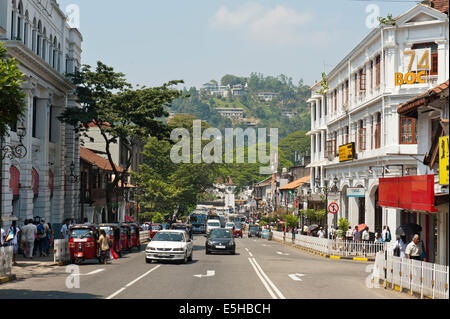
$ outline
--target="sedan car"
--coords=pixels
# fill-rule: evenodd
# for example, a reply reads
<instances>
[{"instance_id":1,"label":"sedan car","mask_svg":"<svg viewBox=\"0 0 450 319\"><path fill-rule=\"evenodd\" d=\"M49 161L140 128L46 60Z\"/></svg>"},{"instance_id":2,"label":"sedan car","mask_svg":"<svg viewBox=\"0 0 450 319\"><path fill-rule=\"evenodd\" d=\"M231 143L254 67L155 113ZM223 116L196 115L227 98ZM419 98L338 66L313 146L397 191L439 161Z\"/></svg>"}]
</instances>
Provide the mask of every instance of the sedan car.
<instances>
[{"instance_id":1,"label":"sedan car","mask_svg":"<svg viewBox=\"0 0 450 319\"><path fill-rule=\"evenodd\" d=\"M193 259L193 244L188 233L184 230L160 230L154 237L151 242L147 245L145 258L147 263L150 263L154 260L169 260L180 261L184 263Z\"/></svg>"},{"instance_id":2,"label":"sedan car","mask_svg":"<svg viewBox=\"0 0 450 319\"><path fill-rule=\"evenodd\" d=\"M228 222L226 223L224 228L229 229L234 229L235 225L233 222Z\"/></svg>"},{"instance_id":3,"label":"sedan car","mask_svg":"<svg viewBox=\"0 0 450 319\"><path fill-rule=\"evenodd\" d=\"M234 229L233 232L233 237L241 237L241 238L243 237L243 233L242 226L241 224L236 224Z\"/></svg>"},{"instance_id":4,"label":"sedan car","mask_svg":"<svg viewBox=\"0 0 450 319\"><path fill-rule=\"evenodd\" d=\"M259 226L255 225L250 225L249 228L248 233L248 237L250 238L254 236L257 237L261 238L261 230Z\"/></svg>"},{"instance_id":5,"label":"sedan car","mask_svg":"<svg viewBox=\"0 0 450 319\"><path fill-rule=\"evenodd\" d=\"M236 247L234 239L232 230L224 228L212 229L206 241L206 254L210 254L213 252L228 252L234 255L235 253Z\"/></svg>"}]
</instances>

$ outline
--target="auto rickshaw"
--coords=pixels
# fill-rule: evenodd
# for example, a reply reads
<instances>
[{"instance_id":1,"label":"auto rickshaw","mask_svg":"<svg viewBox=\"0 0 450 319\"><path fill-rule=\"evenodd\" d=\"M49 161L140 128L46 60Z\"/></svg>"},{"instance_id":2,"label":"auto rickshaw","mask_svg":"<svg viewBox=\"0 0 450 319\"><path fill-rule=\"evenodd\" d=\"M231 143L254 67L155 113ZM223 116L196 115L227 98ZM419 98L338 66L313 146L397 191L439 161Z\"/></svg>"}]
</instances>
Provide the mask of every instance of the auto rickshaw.
<instances>
[{"instance_id":1,"label":"auto rickshaw","mask_svg":"<svg viewBox=\"0 0 450 319\"><path fill-rule=\"evenodd\" d=\"M96 225L73 225L69 231L69 246L70 256L72 263L79 264L86 260L94 259L98 259L101 264L103 262L100 257L100 251L97 243L98 237L98 233Z\"/></svg>"},{"instance_id":2,"label":"auto rickshaw","mask_svg":"<svg viewBox=\"0 0 450 319\"><path fill-rule=\"evenodd\" d=\"M130 226L127 224L120 224L120 241L122 246L122 250L126 250L130 251L132 247L131 244L131 233Z\"/></svg>"},{"instance_id":3,"label":"auto rickshaw","mask_svg":"<svg viewBox=\"0 0 450 319\"><path fill-rule=\"evenodd\" d=\"M121 238L120 233L120 225L116 223L110 223L106 224L102 224L98 225L99 229L105 230L106 233L108 237L111 241L112 243L112 247L119 257L122 257L122 243L120 239Z\"/></svg>"},{"instance_id":4,"label":"auto rickshaw","mask_svg":"<svg viewBox=\"0 0 450 319\"><path fill-rule=\"evenodd\" d=\"M140 229L139 225L134 223L129 223L131 224L128 224L130 228L130 237L131 245L130 249L134 248L136 247L139 252L140 250L141 245L140 240Z\"/></svg>"},{"instance_id":5,"label":"auto rickshaw","mask_svg":"<svg viewBox=\"0 0 450 319\"><path fill-rule=\"evenodd\" d=\"M160 224L151 224L150 233L150 239L154 239L153 238L156 234L158 232L161 230L163 230L163 226Z\"/></svg>"}]
</instances>

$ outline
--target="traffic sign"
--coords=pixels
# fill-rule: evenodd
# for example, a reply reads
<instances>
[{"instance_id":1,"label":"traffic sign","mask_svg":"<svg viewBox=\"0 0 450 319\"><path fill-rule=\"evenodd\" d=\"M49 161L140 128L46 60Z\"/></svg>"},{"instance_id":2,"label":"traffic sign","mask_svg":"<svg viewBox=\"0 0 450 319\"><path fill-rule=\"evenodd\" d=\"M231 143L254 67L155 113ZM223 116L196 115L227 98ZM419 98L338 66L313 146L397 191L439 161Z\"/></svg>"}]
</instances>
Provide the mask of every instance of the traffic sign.
<instances>
[{"instance_id":1,"label":"traffic sign","mask_svg":"<svg viewBox=\"0 0 450 319\"><path fill-rule=\"evenodd\" d=\"M333 214L337 214L339 211L339 205L336 203L331 203L328 207L328 209L329 213Z\"/></svg>"}]
</instances>

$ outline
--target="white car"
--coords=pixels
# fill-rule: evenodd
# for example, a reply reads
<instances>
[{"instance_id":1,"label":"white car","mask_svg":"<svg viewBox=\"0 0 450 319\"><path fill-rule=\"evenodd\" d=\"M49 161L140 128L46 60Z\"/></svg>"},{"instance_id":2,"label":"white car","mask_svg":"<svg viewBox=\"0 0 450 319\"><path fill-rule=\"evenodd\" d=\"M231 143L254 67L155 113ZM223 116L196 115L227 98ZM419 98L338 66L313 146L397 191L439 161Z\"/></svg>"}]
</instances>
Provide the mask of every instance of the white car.
<instances>
[{"instance_id":1,"label":"white car","mask_svg":"<svg viewBox=\"0 0 450 319\"><path fill-rule=\"evenodd\" d=\"M233 229L235 226L236 225L232 222L227 222L225 226L226 229Z\"/></svg>"},{"instance_id":2,"label":"white car","mask_svg":"<svg viewBox=\"0 0 450 319\"><path fill-rule=\"evenodd\" d=\"M145 255L146 262L150 263L154 260L176 260L185 263L192 260L193 256L193 244L187 232L183 230L160 230L153 238L151 242L147 245Z\"/></svg>"},{"instance_id":3,"label":"white car","mask_svg":"<svg viewBox=\"0 0 450 319\"><path fill-rule=\"evenodd\" d=\"M206 229L206 233L208 236L211 230L212 229L221 228L221 225L220 220L216 219L211 219L207 221Z\"/></svg>"}]
</instances>

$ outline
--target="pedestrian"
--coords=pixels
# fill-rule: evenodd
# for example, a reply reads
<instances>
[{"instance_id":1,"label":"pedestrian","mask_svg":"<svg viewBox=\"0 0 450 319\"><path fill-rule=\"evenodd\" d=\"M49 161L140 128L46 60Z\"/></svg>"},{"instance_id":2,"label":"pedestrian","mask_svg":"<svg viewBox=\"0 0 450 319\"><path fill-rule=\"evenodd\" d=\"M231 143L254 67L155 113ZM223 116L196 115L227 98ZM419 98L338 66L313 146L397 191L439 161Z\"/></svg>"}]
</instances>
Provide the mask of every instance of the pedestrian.
<instances>
[{"instance_id":1,"label":"pedestrian","mask_svg":"<svg viewBox=\"0 0 450 319\"><path fill-rule=\"evenodd\" d=\"M354 230L353 231L353 241L357 242L359 237L359 233L358 226L355 226Z\"/></svg>"},{"instance_id":2,"label":"pedestrian","mask_svg":"<svg viewBox=\"0 0 450 319\"><path fill-rule=\"evenodd\" d=\"M396 256L402 258L407 258L405 253L407 245L406 242L406 236L403 235L402 237L401 235L399 239L398 237L395 245L393 251L394 256Z\"/></svg>"},{"instance_id":3,"label":"pedestrian","mask_svg":"<svg viewBox=\"0 0 450 319\"><path fill-rule=\"evenodd\" d=\"M346 231L345 238L346 236L347 241L351 241L353 238L353 232L351 226L349 226L348 230Z\"/></svg>"},{"instance_id":4,"label":"pedestrian","mask_svg":"<svg viewBox=\"0 0 450 319\"><path fill-rule=\"evenodd\" d=\"M304 225L303 230L303 235L308 235L308 233L309 229L307 225Z\"/></svg>"},{"instance_id":5,"label":"pedestrian","mask_svg":"<svg viewBox=\"0 0 450 319\"><path fill-rule=\"evenodd\" d=\"M39 248L39 241L37 233L36 232L35 237L33 249L33 258L36 255L37 251ZM39 224L36 219L35 221L31 220L31 221L36 228L37 228Z\"/></svg>"},{"instance_id":6,"label":"pedestrian","mask_svg":"<svg viewBox=\"0 0 450 319\"><path fill-rule=\"evenodd\" d=\"M382 238L382 234L379 232L377 232L375 236L375 243L381 243L383 242Z\"/></svg>"},{"instance_id":7,"label":"pedestrian","mask_svg":"<svg viewBox=\"0 0 450 319\"><path fill-rule=\"evenodd\" d=\"M47 235L48 241L47 250L46 252L48 256L50 253L50 248L53 247L54 234L53 229L51 223L48 223L49 231Z\"/></svg>"},{"instance_id":8,"label":"pedestrian","mask_svg":"<svg viewBox=\"0 0 450 319\"><path fill-rule=\"evenodd\" d=\"M390 242L391 240L391 232L389 226L386 226L386 232L384 237L383 238L384 242Z\"/></svg>"},{"instance_id":9,"label":"pedestrian","mask_svg":"<svg viewBox=\"0 0 450 319\"><path fill-rule=\"evenodd\" d=\"M70 225L69 227L70 220L68 219L66 219L63 225L62 225L60 233L61 233L61 239L68 239L69 237L69 233Z\"/></svg>"},{"instance_id":10,"label":"pedestrian","mask_svg":"<svg viewBox=\"0 0 450 319\"><path fill-rule=\"evenodd\" d=\"M5 238L5 230L2 228L0 228L0 247L3 247L4 246Z\"/></svg>"},{"instance_id":11,"label":"pedestrian","mask_svg":"<svg viewBox=\"0 0 450 319\"><path fill-rule=\"evenodd\" d=\"M334 239L334 228L332 224L328 229L328 239Z\"/></svg>"},{"instance_id":12,"label":"pedestrian","mask_svg":"<svg viewBox=\"0 0 450 319\"><path fill-rule=\"evenodd\" d=\"M318 237L321 238L325 238L325 233L322 227L320 227L319 231L317 233Z\"/></svg>"},{"instance_id":13,"label":"pedestrian","mask_svg":"<svg viewBox=\"0 0 450 319\"><path fill-rule=\"evenodd\" d=\"M47 223L44 222L46 221L42 219L37 227L37 234L39 246L39 251L40 257L44 256L45 257L47 256L48 246L48 241L49 227Z\"/></svg>"},{"instance_id":14,"label":"pedestrian","mask_svg":"<svg viewBox=\"0 0 450 319\"><path fill-rule=\"evenodd\" d=\"M9 228L5 237L5 245L14 247L13 248L13 256L12 261L13 265L17 265L16 260L17 255L18 251L18 235L21 229L16 226L16 221L13 221L11 226Z\"/></svg>"},{"instance_id":15,"label":"pedestrian","mask_svg":"<svg viewBox=\"0 0 450 319\"><path fill-rule=\"evenodd\" d=\"M419 234L415 234L412 241L408 244L406 248L405 253L408 259L412 259L421 261L422 259L422 254L423 250L422 245Z\"/></svg>"},{"instance_id":16,"label":"pedestrian","mask_svg":"<svg viewBox=\"0 0 450 319\"><path fill-rule=\"evenodd\" d=\"M103 230L100 230L100 236L98 240L98 243L100 247L101 253L101 259L105 265L107 262L107 260L109 256L110 246L108 238L107 238L105 230L101 229Z\"/></svg>"},{"instance_id":17,"label":"pedestrian","mask_svg":"<svg viewBox=\"0 0 450 319\"><path fill-rule=\"evenodd\" d=\"M361 236L362 240L365 242L369 242L370 238L369 228L367 227L366 227L363 232Z\"/></svg>"},{"instance_id":18,"label":"pedestrian","mask_svg":"<svg viewBox=\"0 0 450 319\"><path fill-rule=\"evenodd\" d=\"M24 252L25 258L32 259L33 255L34 247L35 240L37 235L37 227L34 225L32 220L28 220L22 228L22 241L25 242L24 248Z\"/></svg>"}]
</instances>

